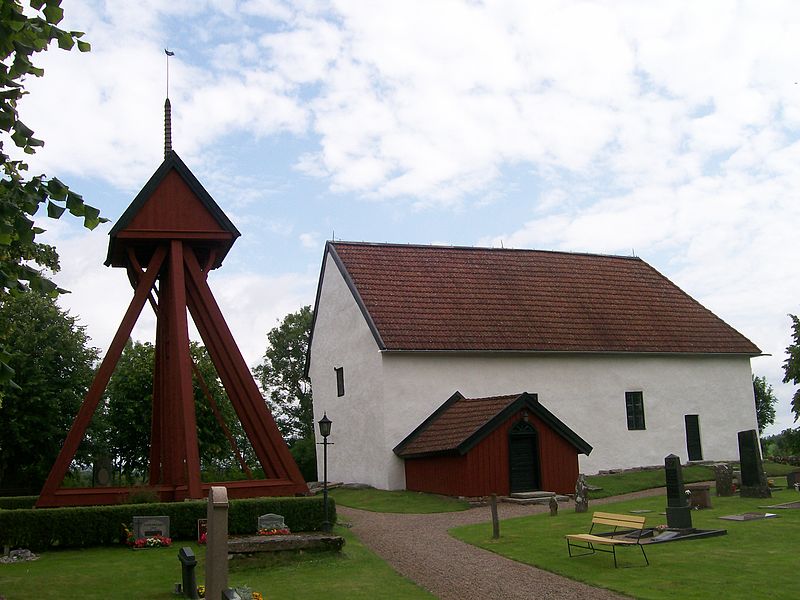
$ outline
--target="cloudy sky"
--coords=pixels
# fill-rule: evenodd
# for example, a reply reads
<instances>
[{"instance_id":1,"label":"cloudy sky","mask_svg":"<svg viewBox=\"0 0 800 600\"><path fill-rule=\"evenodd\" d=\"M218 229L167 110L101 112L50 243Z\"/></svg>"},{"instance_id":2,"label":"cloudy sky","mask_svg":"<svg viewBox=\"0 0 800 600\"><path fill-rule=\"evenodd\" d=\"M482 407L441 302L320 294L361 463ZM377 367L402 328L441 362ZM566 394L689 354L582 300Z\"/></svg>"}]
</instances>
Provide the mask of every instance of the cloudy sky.
<instances>
[{"instance_id":1,"label":"cloudy sky","mask_svg":"<svg viewBox=\"0 0 800 600\"><path fill-rule=\"evenodd\" d=\"M113 220L119 216L163 159L164 47L176 52L169 65L174 147L244 235L210 281L249 364L256 365L266 346L266 333L283 315L313 301L324 241L331 239L539 248L640 256L771 355L752 360L754 373L766 376L780 398L775 433L791 425L790 387L781 383L784 350L791 340L788 313L800 312L798 228L800 221L800 2L490 1L415 1L141 0L130 2L64 0L66 28L85 31L91 54L52 50L38 60L46 77L25 82L31 93L21 105L22 117L47 143L31 162L34 170L57 175ZM42 223L63 257L59 283L74 292L61 301L86 325L95 345L106 348L132 293L123 272L103 267L108 227L89 233L67 219ZM137 326L136 337L152 337L152 317Z\"/></svg>"}]
</instances>

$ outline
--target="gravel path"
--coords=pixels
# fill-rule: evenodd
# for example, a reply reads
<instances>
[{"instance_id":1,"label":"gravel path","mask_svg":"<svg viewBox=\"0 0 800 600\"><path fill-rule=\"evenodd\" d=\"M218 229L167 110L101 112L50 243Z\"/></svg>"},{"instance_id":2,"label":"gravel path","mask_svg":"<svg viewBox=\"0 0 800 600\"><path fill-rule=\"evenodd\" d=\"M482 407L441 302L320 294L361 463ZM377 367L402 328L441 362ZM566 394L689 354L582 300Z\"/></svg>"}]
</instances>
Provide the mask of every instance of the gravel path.
<instances>
[{"instance_id":1,"label":"gravel path","mask_svg":"<svg viewBox=\"0 0 800 600\"><path fill-rule=\"evenodd\" d=\"M352 523L352 530L360 540L395 568L398 572L412 580L442 600L483 600L489 598L504 600L539 598L552 599L587 597L600 600L626 598L621 595L572 580L500 556L459 541L447 534L448 529L456 526L491 521L489 507L481 507L459 512L430 514L406 514L378 513L337 506L340 519ZM548 511L547 505L533 505L523 506L500 502L498 508L500 519L529 515ZM608 502L664 494L665 488L660 488L591 502L590 509ZM572 503L560 505L561 510L574 510Z\"/></svg>"}]
</instances>

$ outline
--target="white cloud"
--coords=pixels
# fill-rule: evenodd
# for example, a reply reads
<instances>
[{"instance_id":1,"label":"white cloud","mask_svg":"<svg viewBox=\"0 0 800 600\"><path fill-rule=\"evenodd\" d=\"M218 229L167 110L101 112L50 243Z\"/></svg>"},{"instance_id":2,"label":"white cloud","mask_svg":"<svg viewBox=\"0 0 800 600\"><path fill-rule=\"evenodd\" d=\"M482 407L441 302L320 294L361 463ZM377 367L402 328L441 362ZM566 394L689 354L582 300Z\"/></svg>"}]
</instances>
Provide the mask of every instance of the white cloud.
<instances>
[{"instance_id":1,"label":"white cloud","mask_svg":"<svg viewBox=\"0 0 800 600\"><path fill-rule=\"evenodd\" d=\"M278 324L289 312L295 312L305 305L313 304L316 276L309 275L289 274L274 276L267 276L252 272L246 273L230 274L213 272L209 279L209 284L231 331L247 364L252 367L259 363L267 347L267 333Z\"/></svg>"},{"instance_id":2,"label":"white cloud","mask_svg":"<svg viewBox=\"0 0 800 600\"><path fill-rule=\"evenodd\" d=\"M319 238L319 234L316 232L307 232L299 235L299 240L301 244L304 248L312 249L319 249L320 243Z\"/></svg>"}]
</instances>

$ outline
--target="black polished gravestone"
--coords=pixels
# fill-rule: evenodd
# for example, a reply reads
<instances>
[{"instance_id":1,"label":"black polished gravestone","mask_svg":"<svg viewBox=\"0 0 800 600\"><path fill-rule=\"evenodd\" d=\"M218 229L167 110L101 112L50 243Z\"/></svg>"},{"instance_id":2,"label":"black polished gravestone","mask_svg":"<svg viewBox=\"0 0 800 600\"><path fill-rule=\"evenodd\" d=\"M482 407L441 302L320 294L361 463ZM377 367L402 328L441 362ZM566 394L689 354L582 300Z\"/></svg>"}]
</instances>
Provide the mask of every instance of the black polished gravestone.
<instances>
[{"instance_id":1,"label":"black polished gravestone","mask_svg":"<svg viewBox=\"0 0 800 600\"><path fill-rule=\"evenodd\" d=\"M673 529L692 529L691 509L688 503L683 484L682 469L679 457L673 454L669 454L665 459L665 473L667 493L667 500L666 515L668 528Z\"/></svg>"},{"instance_id":2,"label":"black polished gravestone","mask_svg":"<svg viewBox=\"0 0 800 600\"><path fill-rule=\"evenodd\" d=\"M759 449L758 435L755 429L738 432L738 438L741 474L741 480L740 497L766 498L771 497L771 492L768 486Z\"/></svg>"}]
</instances>

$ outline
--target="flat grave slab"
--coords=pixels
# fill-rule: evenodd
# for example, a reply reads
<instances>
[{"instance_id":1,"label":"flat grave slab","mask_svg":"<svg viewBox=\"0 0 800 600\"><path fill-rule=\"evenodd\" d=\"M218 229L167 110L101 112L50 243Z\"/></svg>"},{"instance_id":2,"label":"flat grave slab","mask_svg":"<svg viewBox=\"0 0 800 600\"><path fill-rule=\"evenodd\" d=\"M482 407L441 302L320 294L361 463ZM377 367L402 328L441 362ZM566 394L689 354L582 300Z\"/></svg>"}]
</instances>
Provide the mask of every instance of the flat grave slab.
<instances>
[{"instance_id":1,"label":"flat grave slab","mask_svg":"<svg viewBox=\"0 0 800 600\"><path fill-rule=\"evenodd\" d=\"M344 537L326 533L309 533L305 534L294 534L263 536L258 535L229 537L228 542L228 555L252 554L266 552L294 551L303 550L319 550L340 551L344 544Z\"/></svg>"},{"instance_id":2,"label":"flat grave slab","mask_svg":"<svg viewBox=\"0 0 800 600\"><path fill-rule=\"evenodd\" d=\"M762 520L777 517L777 514L771 513L765 513L749 512L740 514L724 516L719 517L719 519L733 521L747 521Z\"/></svg>"},{"instance_id":3,"label":"flat grave slab","mask_svg":"<svg viewBox=\"0 0 800 600\"><path fill-rule=\"evenodd\" d=\"M759 508L772 509L800 509L800 501L798 502L790 502L774 505L764 506Z\"/></svg>"}]
</instances>

